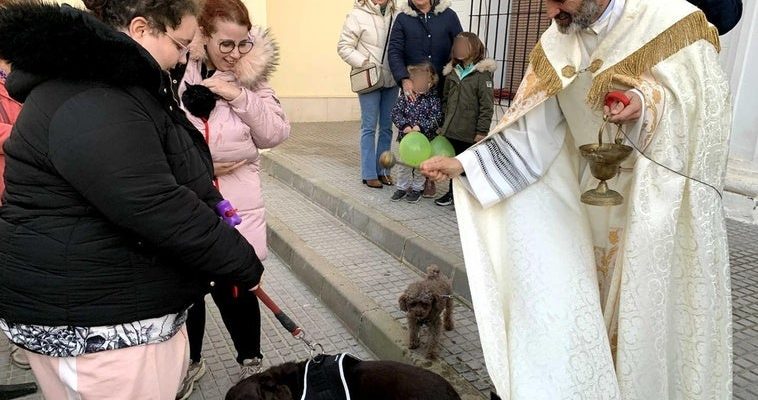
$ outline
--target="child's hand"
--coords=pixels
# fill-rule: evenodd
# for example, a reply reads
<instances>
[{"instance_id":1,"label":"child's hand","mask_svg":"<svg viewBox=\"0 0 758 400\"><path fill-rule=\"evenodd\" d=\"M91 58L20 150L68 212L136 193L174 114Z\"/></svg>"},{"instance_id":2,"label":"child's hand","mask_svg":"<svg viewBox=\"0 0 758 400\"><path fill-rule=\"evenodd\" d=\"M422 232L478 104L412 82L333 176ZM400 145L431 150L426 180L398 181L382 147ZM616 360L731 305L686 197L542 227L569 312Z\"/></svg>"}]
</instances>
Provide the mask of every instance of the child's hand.
<instances>
[{"instance_id":1,"label":"child's hand","mask_svg":"<svg viewBox=\"0 0 758 400\"><path fill-rule=\"evenodd\" d=\"M412 130L416 132L420 132L421 130L421 129L418 125L414 125L412 129Z\"/></svg>"},{"instance_id":2,"label":"child's hand","mask_svg":"<svg viewBox=\"0 0 758 400\"><path fill-rule=\"evenodd\" d=\"M409 126L408 126L403 129L403 133L407 133L406 134L413 131L413 128Z\"/></svg>"},{"instance_id":3,"label":"child's hand","mask_svg":"<svg viewBox=\"0 0 758 400\"><path fill-rule=\"evenodd\" d=\"M477 143L485 139L486 139L487 136L482 134L477 134L475 137L475 143Z\"/></svg>"}]
</instances>

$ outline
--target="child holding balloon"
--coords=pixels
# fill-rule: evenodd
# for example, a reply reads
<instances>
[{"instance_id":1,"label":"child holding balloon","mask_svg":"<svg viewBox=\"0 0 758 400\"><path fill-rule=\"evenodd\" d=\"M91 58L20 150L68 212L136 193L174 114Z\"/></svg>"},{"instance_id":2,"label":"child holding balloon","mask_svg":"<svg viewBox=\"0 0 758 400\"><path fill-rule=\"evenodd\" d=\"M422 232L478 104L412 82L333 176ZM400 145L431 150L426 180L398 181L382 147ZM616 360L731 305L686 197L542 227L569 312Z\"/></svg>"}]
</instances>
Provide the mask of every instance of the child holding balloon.
<instances>
[{"instance_id":1,"label":"child holding balloon","mask_svg":"<svg viewBox=\"0 0 758 400\"><path fill-rule=\"evenodd\" d=\"M476 142L484 139L489 130L494 111L493 74L497 66L494 60L486 58L486 50L484 44L474 33L468 32L458 34L454 41L451 60L443 70L445 78L443 94L443 106L445 114L445 119L440 133L446 137L454 147L456 155L461 153ZM434 203L440 206L453 205L452 180L448 192Z\"/></svg>"},{"instance_id":2,"label":"child holding balloon","mask_svg":"<svg viewBox=\"0 0 758 400\"><path fill-rule=\"evenodd\" d=\"M413 84L416 98L413 102L405 96L400 96L393 108L391 115L393 122L399 131L398 141L402 142L406 135L412 132L419 132L424 135L430 140L435 137L442 120L442 104L436 90L433 90L438 82L437 74L432 64L427 62L422 64L412 65L408 67L410 78ZM397 189L391 198L392 201L398 201L404 198L410 203L418 203L424 190L426 179L419 170L403 165L397 165L396 172L398 180Z\"/></svg>"}]
</instances>

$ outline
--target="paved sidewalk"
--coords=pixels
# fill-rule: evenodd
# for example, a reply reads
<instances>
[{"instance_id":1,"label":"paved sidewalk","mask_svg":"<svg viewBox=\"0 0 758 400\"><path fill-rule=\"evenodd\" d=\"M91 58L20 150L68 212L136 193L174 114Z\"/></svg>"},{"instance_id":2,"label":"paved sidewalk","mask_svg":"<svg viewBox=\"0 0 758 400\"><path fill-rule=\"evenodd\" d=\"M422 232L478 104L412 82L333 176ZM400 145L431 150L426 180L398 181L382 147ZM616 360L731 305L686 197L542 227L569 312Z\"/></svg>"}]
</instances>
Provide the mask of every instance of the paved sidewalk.
<instances>
[{"instance_id":1,"label":"paved sidewalk","mask_svg":"<svg viewBox=\"0 0 758 400\"><path fill-rule=\"evenodd\" d=\"M366 348L356 341L340 322L289 270L275 254L271 254L265 264L264 287L273 300L316 341L322 344L326 353L349 352L364 359L375 358ZM206 360L208 371L193 394L190 400L218 400L223 399L227 391L237 380L239 369L236 363L233 344L209 295L206 301L208 309L206 332L204 340L203 354ZM279 323L262 303L262 351L265 357L264 368L286 362L306 359L308 354L304 347L282 328ZM27 382L33 380L32 374L10 365L8 361L7 340L0 333L0 384ZM26 400L42 400L40 393L22 398Z\"/></svg>"}]
</instances>

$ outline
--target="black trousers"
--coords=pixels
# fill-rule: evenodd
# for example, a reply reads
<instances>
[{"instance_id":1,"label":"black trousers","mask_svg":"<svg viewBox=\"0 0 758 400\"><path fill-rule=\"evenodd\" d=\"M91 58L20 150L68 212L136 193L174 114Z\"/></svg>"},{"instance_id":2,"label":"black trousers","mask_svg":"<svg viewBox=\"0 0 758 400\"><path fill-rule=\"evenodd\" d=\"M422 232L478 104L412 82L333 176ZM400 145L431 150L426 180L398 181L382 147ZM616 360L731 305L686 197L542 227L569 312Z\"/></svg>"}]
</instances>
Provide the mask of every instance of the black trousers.
<instances>
[{"instance_id":1,"label":"black trousers","mask_svg":"<svg viewBox=\"0 0 758 400\"><path fill-rule=\"evenodd\" d=\"M260 350L261 330L261 317L258 300L254 293L239 287L237 298L234 297L234 290L232 285L217 284L211 289L211 295L220 312L223 321L231 337L237 353L237 362L241 364L244 359L263 358ZM200 360L205 329L206 313L205 301L202 297L191 307L188 313L188 318L186 323L190 348L190 358L194 363Z\"/></svg>"},{"instance_id":2,"label":"black trousers","mask_svg":"<svg viewBox=\"0 0 758 400\"><path fill-rule=\"evenodd\" d=\"M474 144L454 139L448 138L454 149L456 156L462 153ZM453 188L453 184L451 179L450 181L448 194L452 194Z\"/></svg>"}]
</instances>

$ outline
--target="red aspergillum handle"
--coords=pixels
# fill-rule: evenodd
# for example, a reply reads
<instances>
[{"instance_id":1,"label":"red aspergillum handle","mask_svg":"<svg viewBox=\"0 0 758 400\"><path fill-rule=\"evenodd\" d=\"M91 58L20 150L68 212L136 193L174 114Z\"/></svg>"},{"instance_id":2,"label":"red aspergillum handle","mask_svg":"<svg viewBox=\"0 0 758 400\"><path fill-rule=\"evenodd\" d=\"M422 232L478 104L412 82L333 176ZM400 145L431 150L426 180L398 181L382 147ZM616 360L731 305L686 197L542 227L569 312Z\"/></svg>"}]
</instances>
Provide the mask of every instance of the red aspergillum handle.
<instances>
[{"instance_id":1,"label":"red aspergillum handle","mask_svg":"<svg viewBox=\"0 0 758 400\"><path fill-rule=\"evenodd\" d=\"M612 91L607 94L605 98L605 106L612 107L614 103L618 102L622 103L625 107L630 104L631 100L623 91Z\"/></svg>"}]
</instances>

